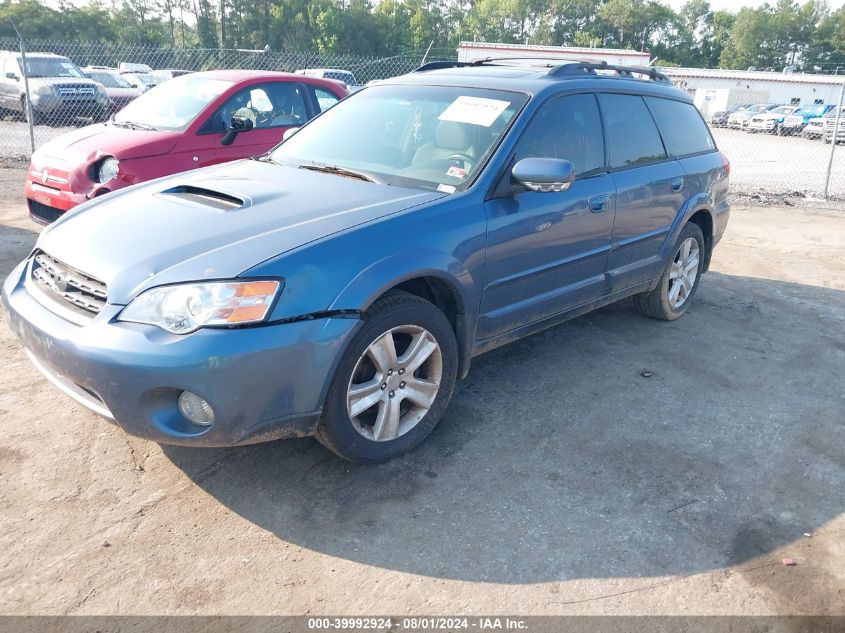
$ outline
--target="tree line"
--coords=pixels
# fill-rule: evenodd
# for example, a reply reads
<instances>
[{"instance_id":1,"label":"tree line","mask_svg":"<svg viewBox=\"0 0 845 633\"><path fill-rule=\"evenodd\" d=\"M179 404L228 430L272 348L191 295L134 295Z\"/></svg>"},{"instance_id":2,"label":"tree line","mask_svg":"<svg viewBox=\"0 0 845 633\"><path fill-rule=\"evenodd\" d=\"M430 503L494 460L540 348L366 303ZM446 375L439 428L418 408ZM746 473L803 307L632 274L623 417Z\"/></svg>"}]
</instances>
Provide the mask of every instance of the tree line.
<instances>
[{"instance_id":1,"label":"tree line","mask_svg":"<svg viewBox=\"0 0 845 633\"><path fill-rule=\"evenodd\" d=\"M737 12L713 11L707 0L689 0L678 12L656 0L378 0L138 0L93 1L83 6L61 0L56 7L33 0L3 0L0 4L0 38L12 38L11 18L26 39L120 42L162 47L240 48L388 57L431 49L438 52L454 51L460 40L531 44L627 48L649 51L657 64L695 67L750 68L780 70L789 66L802 72L845 72L845 7L832 11L824 0L782 0L756 8L742 8Z\"/></svg>"}]
</instances>

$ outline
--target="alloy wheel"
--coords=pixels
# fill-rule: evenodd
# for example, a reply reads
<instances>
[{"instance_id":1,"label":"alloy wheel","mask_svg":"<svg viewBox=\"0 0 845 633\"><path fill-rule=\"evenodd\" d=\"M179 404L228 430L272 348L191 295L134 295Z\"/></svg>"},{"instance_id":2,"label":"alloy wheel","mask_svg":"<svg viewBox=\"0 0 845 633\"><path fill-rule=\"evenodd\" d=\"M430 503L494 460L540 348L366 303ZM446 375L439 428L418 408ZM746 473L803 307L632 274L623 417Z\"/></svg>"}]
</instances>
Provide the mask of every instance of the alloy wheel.
<instances>
[{"instance_id":1,"label":"alloy wheel","mask_svg":"<svg viewBox=\"0 0 845 633\"><path fill-rule=\"evenodd\" d=\"M693 289L698 274L699 262L699 248L697 240L691 237L683 241L672 262L669 275L668 300L673 309L679 309L689 297Z\"/></svg>"},{"instance_id":2,"label":"alloy wheel","mask_svg":"<svg viewBox=\"0 0 845 633\"><path fill-rule=\"evenodd\" d=\"M353 426L360 435L372 441L391 441L411 431L423 418L433 405L438 393L443 372L443 356L438 342L428 330L414 325L404 325L392 328L381 335L367 347L356 363L347 390L347 411Z\"/></svg>"}]
</instances>

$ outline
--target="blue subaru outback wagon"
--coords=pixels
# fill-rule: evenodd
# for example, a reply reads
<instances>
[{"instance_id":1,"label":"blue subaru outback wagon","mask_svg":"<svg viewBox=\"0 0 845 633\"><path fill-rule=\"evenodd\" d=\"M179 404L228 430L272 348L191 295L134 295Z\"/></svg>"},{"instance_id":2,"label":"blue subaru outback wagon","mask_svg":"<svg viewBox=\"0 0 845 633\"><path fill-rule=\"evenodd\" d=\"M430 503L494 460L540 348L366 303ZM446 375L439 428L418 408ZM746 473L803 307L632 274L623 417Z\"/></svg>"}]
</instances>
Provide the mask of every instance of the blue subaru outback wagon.
<instances>
[{"instance_id":1,"label":"blue subaru outback wagon","mask_svg":"<svg viewBox=\"0 0 845 633\"><path fill-rule=\"evenodd\" d=\"M360 91L314 119L266 155L151 181L89 202L43 231L31 255L11 272L2 291L8 320L33 362L59 389L132 434L162 443L217 447L311 434L343 458L364 462L385 461L407 452L429 434L446 410L456 379L465 376L475 355L628 296L644 315L669 321L686 313L728 220L728 165L691 100L655 69L574 63L527 69L487 59L476 63L436 63ZM250 134L250 126L235 116L230 134Z\"/></svg>"}]
</instances>

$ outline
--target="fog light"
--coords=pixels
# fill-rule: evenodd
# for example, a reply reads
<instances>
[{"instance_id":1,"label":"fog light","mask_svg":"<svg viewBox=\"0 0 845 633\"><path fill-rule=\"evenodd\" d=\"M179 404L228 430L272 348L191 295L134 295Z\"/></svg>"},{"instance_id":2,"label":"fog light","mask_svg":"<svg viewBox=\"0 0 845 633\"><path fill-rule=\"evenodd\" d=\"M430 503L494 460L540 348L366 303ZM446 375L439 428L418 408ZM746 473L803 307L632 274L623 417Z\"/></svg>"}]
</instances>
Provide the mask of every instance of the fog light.
<instances>
[{"instance_id":1,"label":"fog light","mask_svg":"<svg viewBox=\"0 0 845 633\"><path fill-rule=\"evenodd\" d=\"M212 408L208 402L192 392L183 391L178 399L178 405L181 412L189 421L197 425L204 426L210 426L214 421L214 413Z\"/></svg>"}]
</instances>

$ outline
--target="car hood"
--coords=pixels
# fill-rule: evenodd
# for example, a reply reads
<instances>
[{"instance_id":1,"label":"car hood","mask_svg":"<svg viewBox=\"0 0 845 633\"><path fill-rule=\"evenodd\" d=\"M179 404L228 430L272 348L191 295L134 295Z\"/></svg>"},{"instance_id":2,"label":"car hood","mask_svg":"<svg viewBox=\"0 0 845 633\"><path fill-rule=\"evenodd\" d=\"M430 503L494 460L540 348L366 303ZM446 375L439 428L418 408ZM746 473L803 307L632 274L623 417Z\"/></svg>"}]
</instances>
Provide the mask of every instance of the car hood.
<instances>
[{"instance_id":1,"label":"car hood","mask_svg":"<svg viewBox=\"0 0 845 633\"><path fill-rule=\"evenodd\" d=\"M180 137L180 133L129 129L105 123L86 126L62 135L41 146L36 153L42 158L48 157L72 164L88 164L101 156L111 155L121 159L129 159L161 155L171 151Z\"/></svg>"},{"instance_id":2,"label":"car hood","mask_svg":"<svg viewBox=\"0 0 845 633\"><path fill-rule=\"evenodd\" d=\"M784 118L788 114L778 113L771 113L767 112L765 113L756 114L753 118L760 120L779 120Z\"/></svg>"},{"instance_id":3,"label":"car hood","mask_svg":"<svg viewBox=\"0 0 845 633\"><path fill-rule=\"evenodd\" d=\"M140 95L141 93L137 88L123 88L105 87L106 94L111 98L124 99L132 99Z\"/></svg>"},{"instance_id":4,"label":"car hood","mask_svg":"<svg viewBox=\"0 0 845 633\"><path fill-rule=\"evenodd\" d=\"M383 185L263 162L245 160L163 178L113 193L82 205L43 231L35 247L63 262L106 283L109 303L123 305L144 290L157 285L207 279L233 278L259 263L320 238L437 199L446 194Z\"/></svg>"}]
</instances>

